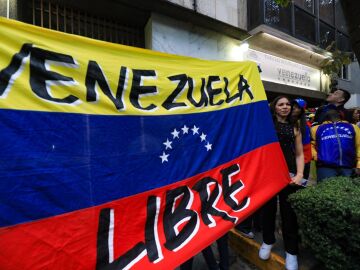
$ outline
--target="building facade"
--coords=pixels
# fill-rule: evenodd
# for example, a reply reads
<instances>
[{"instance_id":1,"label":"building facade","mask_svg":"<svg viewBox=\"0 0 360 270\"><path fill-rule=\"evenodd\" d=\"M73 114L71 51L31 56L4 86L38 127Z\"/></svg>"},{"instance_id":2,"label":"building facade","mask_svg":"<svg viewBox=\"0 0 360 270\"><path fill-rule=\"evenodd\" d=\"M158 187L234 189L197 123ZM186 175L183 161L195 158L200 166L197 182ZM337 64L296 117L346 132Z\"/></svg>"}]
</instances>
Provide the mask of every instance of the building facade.
<instances>
[{"instance_id":1,"label":"building facade","mask_svg":"<svg viewBox=\"0 0 360 270\"><path fill-rule=\"evenodd\" d=\"M301 96L308 100L311 106L319 106L329 89L330 79L321 73L321 61L327 57L323 49L334 41L341 50L350 51L349 39L340 5L338 0L295 0L288 8L281 8L272 0L105 0L101 1L39 0L0 0L0 15L5 17L48 28L69 33L126 45L135 46L175 54L214 60L225 60L229 61L250 60L256 61L262 70L261 75L269 100L280 93L296 97ZM351 106L357 106L360 102L357 92L360 92L360 80L355 74L359 72L359 65L355 62L348 67L344 67L340 74L339 85L352 93Z\"/></svg>"},{"instance_id":2,"label":"building facade","mask_svg":"<svg viewBox=\"0 0 360 270\"><path fill-rule=\"evenodd\" d=\"M278 80L284 80L276 85L269 85L267 89L271 92L285 91L278 89L287 85L285 92L299 94L309 99L320 97L316 92L325 93L329 91L330 82L329 78L321 73L321 62L327 55L326 48L333 43L340 51L351 52L349 36L340 0L295 0L286 8L278 6L273 0L262 0L254 1L248 0L248 30L252 35L250 43L255 49L296 63L292 65L288 62L287 67L274 64L279 72ZM338 86L352 93L352 99L348 102L347 107L358 106L359 82L355 75L360 73L359 64L353 61L349 66L344 66L340 72L337 79ZM295 79L301 76L302 80Z\"/></svg>"}]
</instances>

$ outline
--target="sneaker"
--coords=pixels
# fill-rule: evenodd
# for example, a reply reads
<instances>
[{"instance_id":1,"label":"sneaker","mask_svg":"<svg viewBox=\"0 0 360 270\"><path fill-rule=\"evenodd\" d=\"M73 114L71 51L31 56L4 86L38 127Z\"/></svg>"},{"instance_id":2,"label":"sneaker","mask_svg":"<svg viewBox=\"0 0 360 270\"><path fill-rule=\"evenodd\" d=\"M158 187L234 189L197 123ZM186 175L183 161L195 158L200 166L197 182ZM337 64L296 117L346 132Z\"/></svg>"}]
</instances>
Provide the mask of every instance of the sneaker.
<instances>
[{"instance_id":1,"label":"sneaker","mask_svg":"<svg viewBox=\"0 0 360 270\"><path fill-rule=\"evenodd\" d=\"M265 243L262 243L262 244L259 250L259 258L263 260L268 260L270 258L271 250L273 246L274 245L269 245Z\"/></svg>"},{"instance_id":2,"label":"sneaker","mask_svg":"<svg viewBox=\"0 0 360 270\"><path fill-rule=\"evenodd\" d=\"M297 255L293 255L289 253L286 252L286 257L285 264L286 270L298 270L298 264Z\"/></svg>"},{"instance_id":3,"label":"sneaker","mask_svg":"<svg viewBox=\"0 0 360 270\"><path fill-rule=\"evenodd\" d=\"M255 237L254 233L252 231L246 232L241 230L237 230L240 234L247 238L252 239Z\"/></svg>"}]
</instances>

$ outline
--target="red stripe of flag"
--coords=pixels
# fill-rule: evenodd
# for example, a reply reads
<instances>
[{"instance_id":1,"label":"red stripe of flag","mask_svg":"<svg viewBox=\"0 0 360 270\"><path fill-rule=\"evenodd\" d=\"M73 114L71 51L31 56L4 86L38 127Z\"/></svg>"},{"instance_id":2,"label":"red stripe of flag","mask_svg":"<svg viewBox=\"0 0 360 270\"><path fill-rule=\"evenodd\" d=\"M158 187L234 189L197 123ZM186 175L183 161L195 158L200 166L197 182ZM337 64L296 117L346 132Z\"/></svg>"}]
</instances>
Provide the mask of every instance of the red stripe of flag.
<instances>
[{"instance_id":1,"label":"red stripe of flag","mask_svg":"<svg viewBox=\"0 0 360 270\"><path fill-rule=\"evenodd\" d=\"M211 170L176 183L99 206L85 209L37 221L0 229L0 265L2 270L47 269L132 269L172 269L193 256L218 238L235 225L235 220L239 222L257 209L289 182L287 168L278 143L272 143L252 151L238 158Z\"/></svg>"}]
</instances>

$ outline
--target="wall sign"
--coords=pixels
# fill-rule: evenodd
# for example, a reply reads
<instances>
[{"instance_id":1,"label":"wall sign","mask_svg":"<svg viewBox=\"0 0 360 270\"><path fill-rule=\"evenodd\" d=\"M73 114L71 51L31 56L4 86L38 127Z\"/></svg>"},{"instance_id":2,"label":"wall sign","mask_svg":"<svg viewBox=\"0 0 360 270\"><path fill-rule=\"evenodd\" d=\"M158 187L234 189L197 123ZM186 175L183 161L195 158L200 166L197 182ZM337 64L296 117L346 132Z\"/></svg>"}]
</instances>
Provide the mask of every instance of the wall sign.
<instances>
[{"instance_id":1,"label":"wall sign","mask_svg":"<svg viewBox=\"0 0 360 270\"><path fill-rule=\"evenodd\" d=\"M307 89L320 91L320 70L313 68L291 61L255 50L251 49L244 53L244 60L251 60L257 62L260 66L262 71L261 76L262 80L267 81L303 88Z\"/></svg>"}]
</instances>

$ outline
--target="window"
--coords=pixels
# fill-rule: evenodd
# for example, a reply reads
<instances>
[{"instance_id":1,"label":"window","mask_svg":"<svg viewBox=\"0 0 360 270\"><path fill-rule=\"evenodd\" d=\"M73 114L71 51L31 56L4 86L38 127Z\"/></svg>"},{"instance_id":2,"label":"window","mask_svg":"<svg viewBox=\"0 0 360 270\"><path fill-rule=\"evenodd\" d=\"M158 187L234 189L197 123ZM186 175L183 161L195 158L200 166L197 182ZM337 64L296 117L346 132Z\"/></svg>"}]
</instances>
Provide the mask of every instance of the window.
<instances>
[{"instance_id":1,"label":"window","mask_svg":"<svg viewBox=\"0 0 360 270\"><path fill-rule=\"evenodd\" d=\"M276 4L275 0L247 0L249 10L248 14L250 30L261 24L265 24L271 27L288 34L303 41L319 46L324 49L336 41L336 47L343 51L351 51L351 45L347 27L341 3L342 0L292 0L290 5L284 8Z\"/></svg>"},{"instance_id":2,"label":"window","mask_svg":"<svg viewBox=\"0 0 360 270\"><path fill-rule=\"evenodd\" d=\"M336 28L340 31L344 33L348 34L348 30L347 27L346 22L343 11L340 1L341 0L336 0L335 5L335 14Z\"/></svg>"},{"instance_id":3,"label":"window","mask_svg":"<svg viewBox=\"0 0 360 270\"><path fill-rule=\"evenodd\" d=\"M335 39L335 32L334 28L331 27L324 23L320 22L320 47L324 48L324 49L332 43Z\"/></svg>"},{"instance_id":4,"label":"window","mask_svg":"<svg viewBox=\"0 0 360 270\"><path fill-rule=\"evenodd\" d=\"M348 52L351 51L351 47L349 37L344 34L340 32L337 32L337 46L339 50Z\"/></svg>"},{"instance_id":5,"label":"window","mask_svg":"<svg viewBox=\"0 0 360 270\"><path fill-rule=\"evenodd\" d=\"M291 12L290 7L284 8L283 8L276 4L274 0L265 0L265 23L272 26L276 27L285 32L290 33L291 31Z\"/></svg>"},{"instance_id":6,"label":"window","mask_svg":"<svg viewBox=\"0 0 360 270\"><path fill-rule=\"evenodd\" d=\"M340 79L346 80L350 80L350 69L349 65L343 65L338 75Z\"/></svg>"},{"instance_id":7,"label":"window","mask_svg":"<svg viewBox=\"0 0 360 270\"><path fill-rule=\"evenodd\" d=\"M316 34L316 21L315 17L312 16L306 12L299 8L295 7L295 36L310 42L314 43L316 39L315 40Z\"/></svg>"},{"instance_id":8,"label":"window","mask_svg":"<svg viewBox=\"0 0 360 270\"><path fill-rule=\"evenodd\" d=\"M262 1L249 1L248 4L249 22L249 30L254 28L263 23L261 20L261 7L260 2Z\"/></svg>"},{"instance_id":9,"label":"window","mask_svg":"<svg viewBox=\"0 0 360 270\"><path fill-rule=\"evenodd\" d=\"M303 9L309 12L310 13L314 14L314 0L294 0L295 5L302 8Z\"/></svg>"},{"instance_id":10,"label":"window","mask_svg":"<svg viewBox=\"0 0 360 270\"><path fill-rule=\"evenodd\" d=\"M330 24L330 25L334 25L334 0L319 0L319 13L320 19Z\"/></svg>"},{"instance_id":11,"label":"window","mask_svg":"<svg viewBox=\"0 0 360 270\"><path fill-rule=\"evenodd\" d=\"M89 13L85 10L76 9L70 6L60 5L56 2L51 0L34 0L28 2L31 6L32 18L31 22L35 25L60 31L92 38L131 46L144 47L144 32L143 27L126 25L118 21L115 17L104 16L102 17Z\"/></svg>"}]
</instances>

